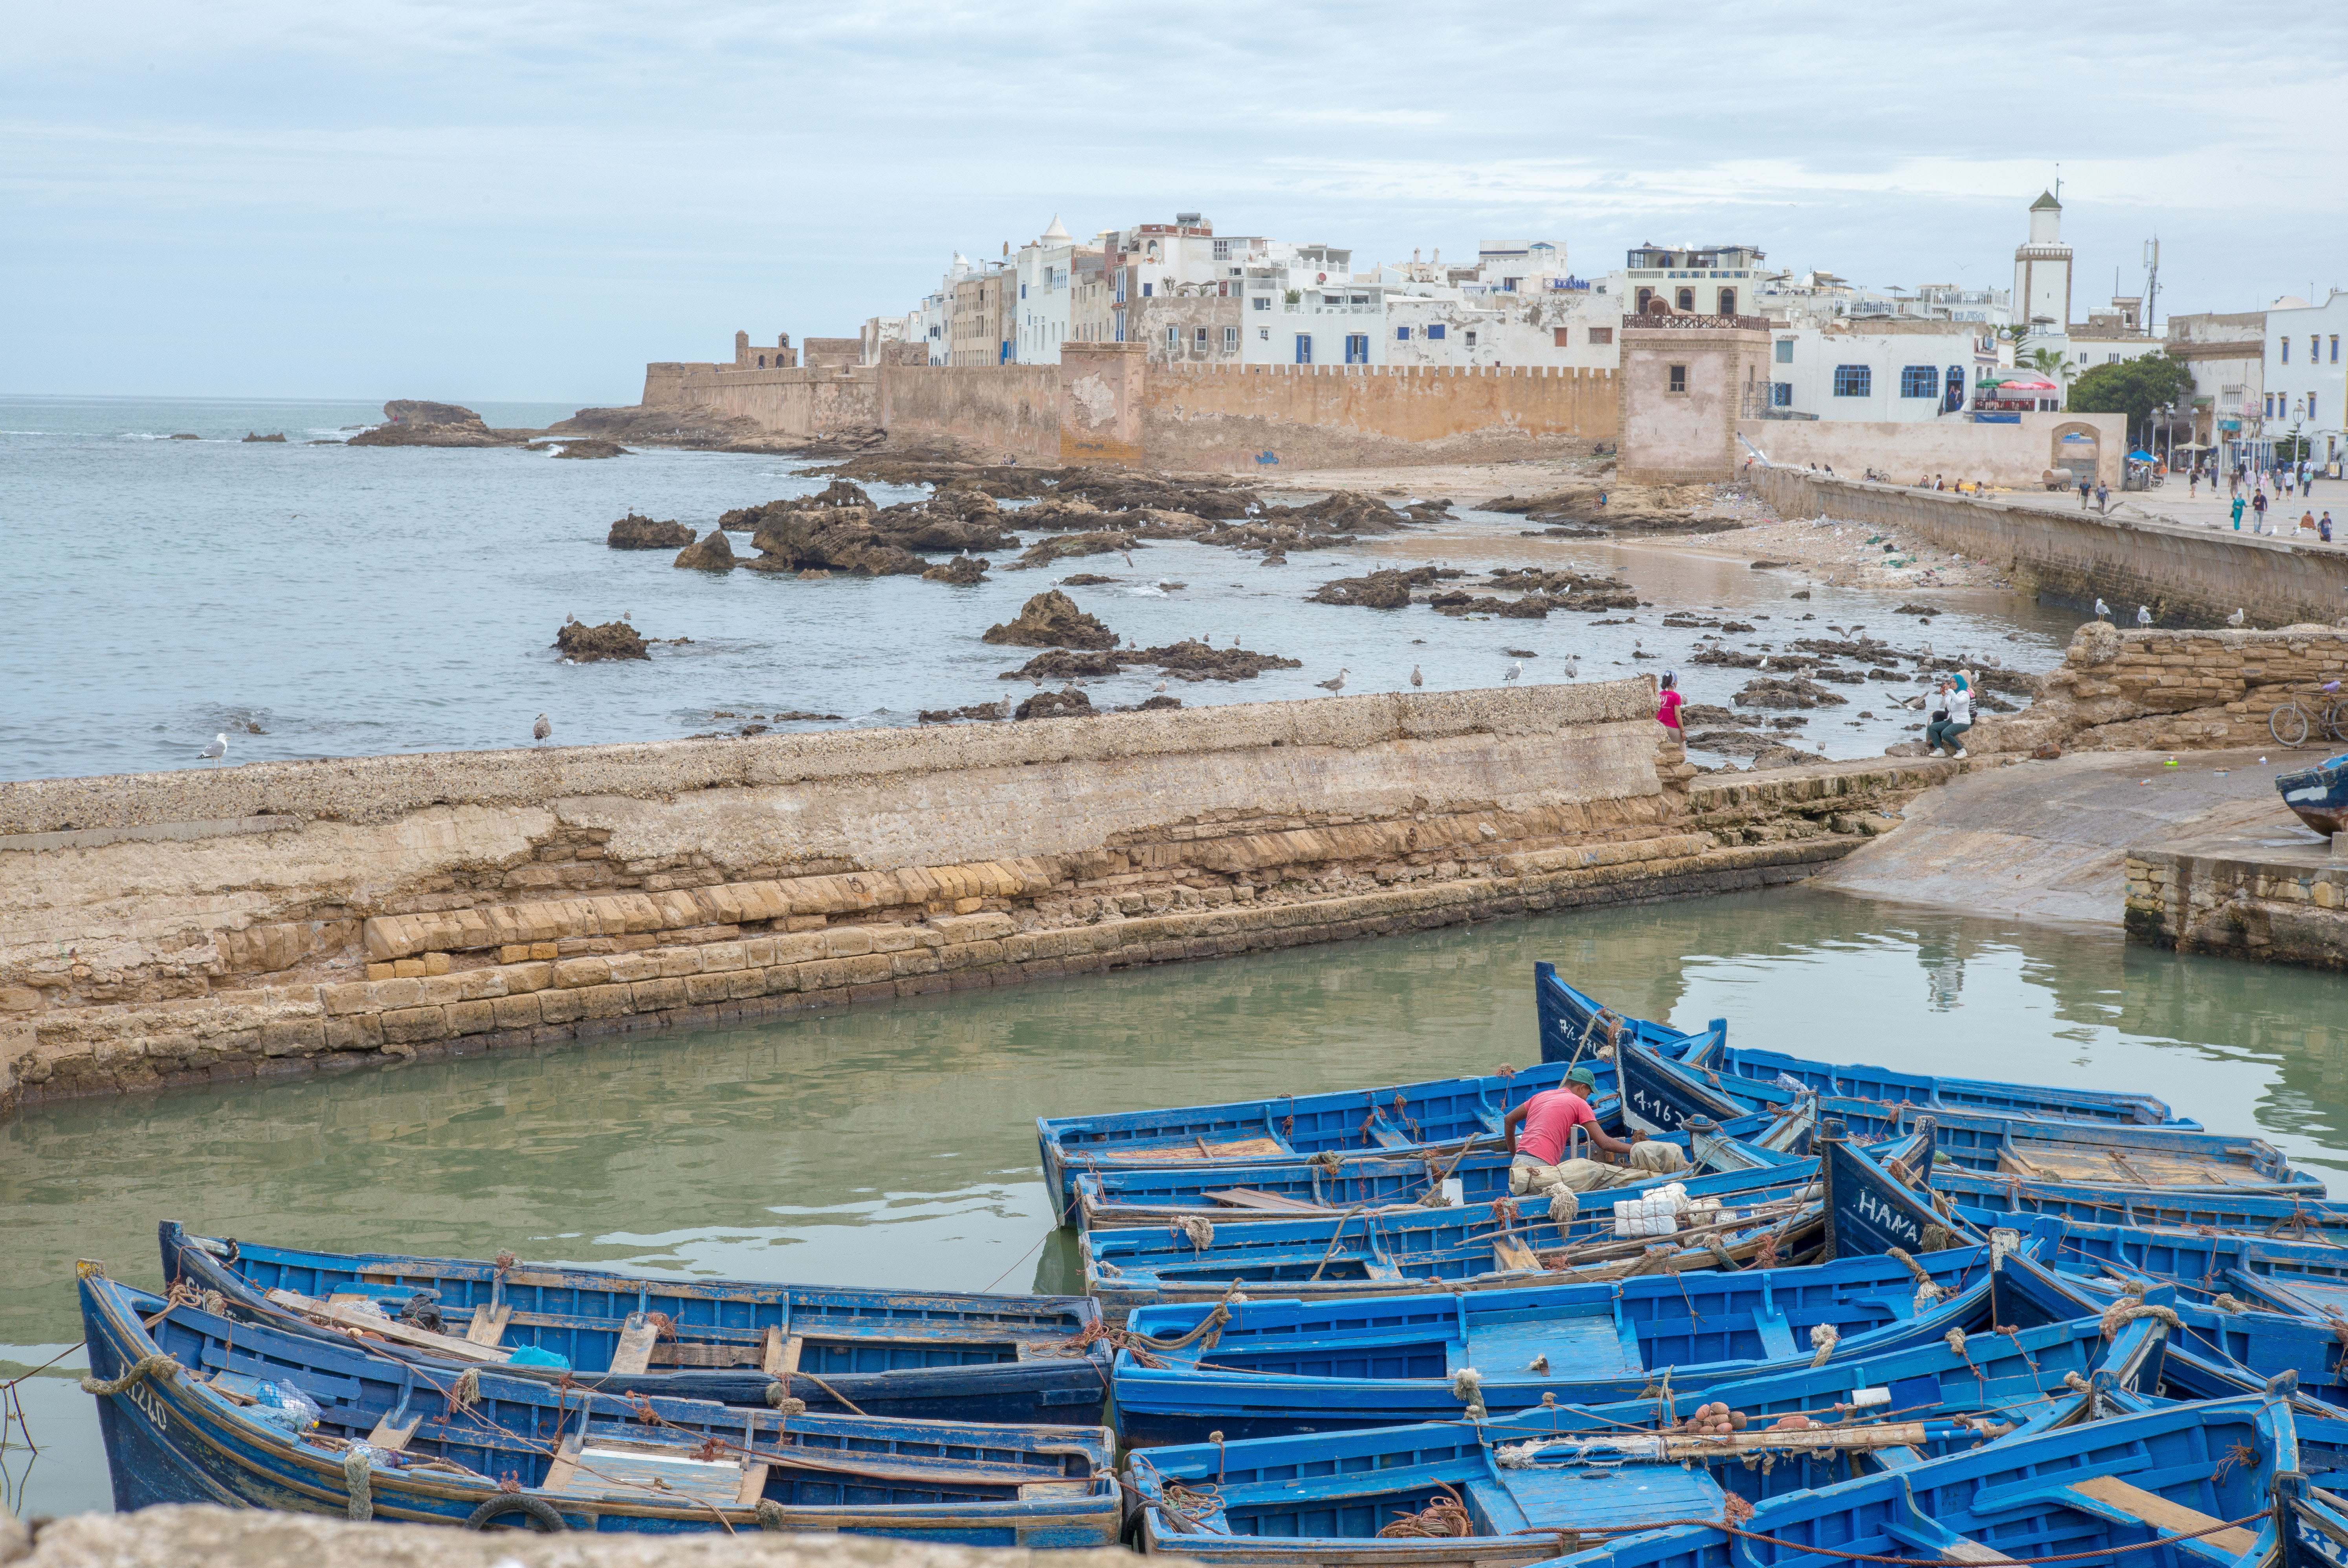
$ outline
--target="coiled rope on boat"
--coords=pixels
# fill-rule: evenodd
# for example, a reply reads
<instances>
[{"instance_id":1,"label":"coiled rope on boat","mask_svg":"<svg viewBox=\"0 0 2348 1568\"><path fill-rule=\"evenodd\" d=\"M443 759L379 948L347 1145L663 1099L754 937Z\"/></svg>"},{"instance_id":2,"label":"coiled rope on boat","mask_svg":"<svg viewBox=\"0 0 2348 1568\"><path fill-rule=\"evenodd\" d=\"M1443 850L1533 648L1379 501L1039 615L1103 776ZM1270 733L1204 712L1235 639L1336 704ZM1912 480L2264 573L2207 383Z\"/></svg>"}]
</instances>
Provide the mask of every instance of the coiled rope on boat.
<instances>
[{"instance_id":1,"label":"coiled rope on boat","mask_svg":"<svg viewBox=\"0 0 2348 1568\"><path fill-rule=\"evenodd\" d=\"M2152 1317L2164 1323L2172 1330L2182 1332L2183 1325L2179 1315L2170 1307L2147 1304L2136 1297L2125 1297L2105 1309L2098 1321L2103 1338L2113 1339L2129 1322L2145 1317Z\"/></svg>"},{"instance_id":2,"label":"coiled rope on boat","mask_svg":"<svg viewBox=\"0 0 2348 1568\"><path fill-rule=\"evenodd\" d=\"M1130 1352L1138 1365L1153 1369L1166 1367L1165 1355L1200 1342L1203 1350L1212 1350L1219 1342L1221 1327L1233 1319L1229 1305L1237 1292L1214 1305L1206 1316L1186 1334L1173 1338L1151 1336L1097 1320L1086 1324L1077 1333L1050 1348L1051 1355L1068 1357L1087 1356L1095 1344L1106 1343L1114 1349Z\"/></svg>"},{"instance_id":3,"label":"coiled rope on boat","mask_svg":"<svg viewBox=\"0 0 2348 1568\"><path fill-rule=\"evenodd\" d=\"M1182 1216L1168 1227L1169 1235L1187 1238L1194 1250L1194 1255L1211 1247L1214 1241L1214 1228L1211 1222L1202 1215L1190 1214Z\"/></svg>"},{"instance_id":4,"label":"coiled rope on boat","mask_svg":"<svg viewBox=\"0 0 2348 1568\"><path fill-rule=\"evenodd\" d=\"M1433 1538L1463 1538L1474 1533L1472 1520L1459 1493L1447 1483L1438 1483L1439 1491L1421 1512L1399 1511L1395 1519L1378 1532L1381 1539Z\"/></svg>"},{"instance_id":5,"label":"coiled rope on boat","mask_svg":"<svg viewBox=\"0 0 2348 1568\"><path fill-rule=\"evenodd\" d=\"M151 1376L170 1379L176 1378L184 1368L170 1354L158 1352L143 1356L127 1370L114 1378L99 1379L87 1375L78 1381L84 1393L103 1397L117 1395Z\"/></svg>"}]
</instances>

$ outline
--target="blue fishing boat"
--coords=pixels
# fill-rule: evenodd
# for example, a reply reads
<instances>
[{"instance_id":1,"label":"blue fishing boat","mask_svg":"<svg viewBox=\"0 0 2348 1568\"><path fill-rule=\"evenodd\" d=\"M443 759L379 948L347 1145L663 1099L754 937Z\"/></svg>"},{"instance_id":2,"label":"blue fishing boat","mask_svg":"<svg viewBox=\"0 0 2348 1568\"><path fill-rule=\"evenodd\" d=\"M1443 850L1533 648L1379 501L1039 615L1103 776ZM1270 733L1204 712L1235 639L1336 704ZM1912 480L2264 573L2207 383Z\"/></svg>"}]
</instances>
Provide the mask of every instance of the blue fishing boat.
<instances>
[{"instance_id":1,"label":"blue fishing boat","mask_svg":"<svg viewBox=\"0 0 2348 1568\"><path fill-rule=\"evenodd\" d=\"M1131 1454L1128 1476L1144 1506L1143 1549L1224 1564L1527 1562L1556 1552L1549 1530L1716 1514L1730 1493L1749 1502L2027 1433L2132 1399L2159 1368L2168 1328L2156 1317L2134 1320L2107 1340L2093 1316L1750 1378L1676 1399L1669 1395L1596 1406L1550 1404L1473 1422L1453 1421L1152 1448ZM1697 1409L1726 1409L1739 1430L1724 1437ZM1531 1448L1573 1464L1497 1462ZM1413 1520L1396 1537L1380 1538L1398 1520ZM1467 1535L1426 1534L1437 1524Z\"/></svg>"},{"instance_id":2,"label":"blue fishing boat","mask_svg":"<svg viewBox=\"0 0 2348 1568\"><path fill-rule=\"evenodd\" d=\"M1142 1306L1219 1300L1235 1289L1313 1301L1418 1294L1436 1286L1477 1291L1523 1286L1546 1276L1561 1280L1611 1278L1635 1272L1735 1266L1761 1255L1792 1261L1814 1244L1821 1215L1812 1162L1714 1174L1674 1176L1668 1218L1629 1224L1615 1205L1638 1203L1656 1188L1632 1186L1578 1194L1574 1216L1560 1221L1546 1195L1453 1207L1368 1207L1337 1215L1253 1223L1222 1229L1199 1219L1161 1229L1131 1228L1088 1232L1078 1240L1086 1283L1111 1323ZM1900 1147L1911 1152L1923 1144L1918 1137Z\"/></svg>"},{"instance_id":3,"label":"blue fishing boat","mask_svg":"<svg viewBox=\"0 0 2348 1568\"><path fill-rule=\"evenodd\" d=\"M1263 1219L1328 1217L1359 1208L1405 1207L1423 1203L1478 1204L1508 1195L1510 1156L1501 1150L1464 1149L1407 1156L1360 1155L1202 1170L1177 1165L1083 1172L1076 1179L1078 1228L1086 1230L1173 1225L1195 1215L1218 1225ZM1690 1166L1743 1170L1797 1159L1770 1144L1799 1145L1807 1141L1807 1123L1776 1114L1758 1114L1710 1131L1715 1138L1702 1151L1690 1139L1671 1139L1687 1149ZM1653 1172L1640 1179L1643 1184L1673 1180L1673 1172Z\"/></svg>"},{"instance_id":4,"label":"blue fishing boat","mask_svg":"<svg viewBox=\"0 0 2348 1568\"><path fill-rule=\"evenodd\" d=\"M1989 1247L1967 1247L1906 1258L1868 1257L1804 1267L1642 1276L1612 1282L1320 1304L1250 1299L1135 1312L1114 1367L1116 1425L1129 1446L1196 1441L1217 1430L1234 1439L1457 1418L1465 1409L1511 1417L1545 1402L1597 1403L1668 1395L1684 1400L1718 1386L1844 1359L1864 1361L1990 1326L1993 1273ZM1999 1322L2024 1328L2048 1320L2026 1298L1998 1296Z\"/></svg>"},{"instance_id":5,"label":"blue fishing boat","mask_svg":"<svg viewBox=\"0 0 2348 1568\"><path fill-rule=\"evenodd\" d=\"M2286 806L2312 829L2327 835L2348 832L2348 752L2307 768L2278 775L2274 783Z\"/></svg>"},{"instance_id":6,"label":"blue fishing boat","mask_svg":"<svg viewBox=\"0 0 2348 1568\"><path fill-rule=\"evenodd\" d=\"M2260 1568L2277 1550L2274 1494L2278 1477L2298 1477L2301 1464L2292 1414L2281 1399L2255 1398L2178 1405L2056 1427L1815 1490L1770 1498L1735 1525L1725 1517L1622 1536L1562 1559L1575 1568L1719 1568L1727 1563L1770 1568L1841 1568L1851 1553L1902 1561L1988 1563L2059 1556L2081 1568Z\"/></svg>"},{"instance_id":7,"label":"blue fishing boat","mask_svg":"<svg viewBox=\"0 0 2348 1568\"><path fill-rule=\"evenodd\" d=\"M1074 1178L1083 1172L1173 1166L1212 1172L1303 1160L1323 1153L1408 1154L1453 1150L1478 1139L1498 1140L1506 1112L1540 1091L1560 1087L1570 1066L1557 1062L1493 1074L1187 1107L1037 1120L1039 1151L1047 1189L1053 1193L1062 1225L1073 1225L1077 1202ZM1596 1062L1596 1112L1608 1118L1613 1077L1607 1064Z\"/></svg>"},{"instance_id":8,"label":"blue fishing boat","mask_svg":"<svg viewBox=\"0 0 2348 1568\"><path fill-rule=\"evenodd\" d=\"M288 1333L115 1284L84 1263L79 1286L90 1370L118 1510L188 1501L479 1528L502 1522L544 1530L686 1533L753 1530L883 1534L946 1544L1103 1546L1117 1540L1122 1514L1105 1430L911 1421L593 1393L478 1368L452 1377L342 1343Z\"/></svg>"},{"instance_id":9,"label":"blue fishing boat","mask_svg":"<svg viewBox=\"0 0 2348 1568\"><path fill-rule=\"evenodd\" d=\"M1961 1170L1941 1163L1931 1173L1933 1190L1968 1212L1998 1224L2027 1225L2035 1216L2045 1215L2086 1223L2239 1231L2276 1239L2315 1241L2348 1247L2348 1206L2315 1197L2230 1187L2116 1187L2041 1182L2013 1175L1997 1176Z\"/></svg>"},{"instance_id":10,"label":"blue fishing boat","mask_svg":"<svg viewBox=\"0 0 2348 1568\"><path fill-rule=\"evenodd\" d=\"M1917 1103L1834 1096L1737 1080L1640 1049L1627 1049L1615 1062L1626 1125L1666 1133L1681 1131L1691 1116L1724 1122L1811 1099L1817 1117L1842 1120L1854 1138L1875 1143L1931 1121L1939 1158L1965 1170L2077 1185L2237 1187L2321 1198L2324 1188L2315 1177L2294 1170L2278 1149L2260 1138L2210 1132L2195 1127L2029 1118L1958 1110L1930 1110Z\"/></svg>"},{"instance_id":11,"label":"blue fishing boat","mask_svg":"<svg viewBox=\"0 0 2348 1568\"><path fill-rule=\"evenodd\" d=\"M1544 961L1533 966L1543 1061L1568 1060L1587 1040L1601 1020L1613 1020L1629 1044L1641 1045L1717 1075L1713 1081L1746 1093L1757 1086L1802 1089L1825 1096L1910 1103L1932 1112L1957 1111L2020 1117L2116 1122L2124 1124L2198 1126L2198 1122L2175 1121L2167 1103L2150 1095L1910 1073L1872 1066L1832 1063L1729 1045L1725 1020L1715 1020L1697 1035L1681 1034L1663 1025L1609 1012L1559 976L1553 965Z\"/></svg>"},{"instance_id":12,"label":"blue fishing boat","mask_svg":"<svg viewBox=\"0 0 2348 1568\"><path fill-rule=\"evenodd\" d=\"M1100 1311L1089 1298L839 1288L710 1279L655 1278L501 1257L492 1261L331 1253L191 1235L175 1221L159 1226L165 1282L222 1297L227 1309L293 1332L345 1339L353 1330L374 1336L383 1353L453 1373L476 1365L520 1377L762 1407L788 1397L812 1409L944 1420L1097 1423L1107 1384L1107 1348L1095 1338Z\"/></svg>"}]
</instances>

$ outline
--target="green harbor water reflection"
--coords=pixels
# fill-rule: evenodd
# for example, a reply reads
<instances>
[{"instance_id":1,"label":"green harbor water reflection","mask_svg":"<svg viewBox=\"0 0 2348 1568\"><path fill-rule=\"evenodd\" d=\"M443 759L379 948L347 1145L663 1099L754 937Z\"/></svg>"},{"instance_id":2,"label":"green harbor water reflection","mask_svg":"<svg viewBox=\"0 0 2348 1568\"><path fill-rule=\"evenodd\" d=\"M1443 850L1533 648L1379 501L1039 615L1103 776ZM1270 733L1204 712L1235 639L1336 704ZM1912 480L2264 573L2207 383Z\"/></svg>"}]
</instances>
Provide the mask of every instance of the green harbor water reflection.
<instances>
[{"instance_id":1,"label":"green harbor water reflection","mask_svg":"<svg viewBox=\"0 0 2348 1568\"><path fill-rule=\"evenodd\" d=\"M1035 1117L1372 1085L1525 1064L1536 1055L1529 966L1546 958L1614 1006L1688 1027L1725 1016L1738 1042L1838 1060L1998 1078L2151 1091L2211 1128L2255 1130L2319 1171L2348 1168L2348 1021L2337 977L2129 949L2116 935L1963 917L1799 887L1694 902L1540 917L950 997L733 1030L654 1036L253 1085L38 1107L0 1126L0 1382L77 1341L73 1260L91 1256L130 1284L156 1285L155 1222L174 1216L204 1232L330 1248L487 1255L504 1246L531 1258L689 1273L866 1285L1068 1289L1074 1249L1051 1226L1033 1142ZM73 1356L19 1389L43 1454L33 1460L15 1431L0 1459L11 1507L53 1513L109 1505L94 1416Z\"/></svg>"}]
</instances>

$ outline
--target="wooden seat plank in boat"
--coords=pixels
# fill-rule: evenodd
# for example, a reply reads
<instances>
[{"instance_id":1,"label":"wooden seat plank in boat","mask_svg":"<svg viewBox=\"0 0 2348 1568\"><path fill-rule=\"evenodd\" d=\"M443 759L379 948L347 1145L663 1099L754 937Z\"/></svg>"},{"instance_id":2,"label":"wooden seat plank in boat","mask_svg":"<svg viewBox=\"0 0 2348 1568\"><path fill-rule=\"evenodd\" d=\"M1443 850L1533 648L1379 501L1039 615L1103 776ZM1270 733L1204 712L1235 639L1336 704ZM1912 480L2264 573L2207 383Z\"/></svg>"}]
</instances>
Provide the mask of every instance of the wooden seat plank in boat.
<instances>
[{"instance_id":1,"label":"wooden seat plank in boat","mask_svg":"<svg viewBox=\"0 0 2348 1568\"><path fill-rule=\"evenodd\" d=\"M514 1314L511 1303L502 1303L493 1307L476 1309L465 1337L471 1343L487 1347L499 1346L507 1327Z\"/></svg>"},{"instance_id":2,"label":"wooden seat plank in boat","mask_svg":"<svg viewBox=\"0 0 2348 1568\"><path fill-rule=\"evenodd\" d=\"M1231 1188L1202 1191L1200 1196L1221 1206L1258 1211L1317 1214L1328 1212L1323 1205L1251 1188Z\"/></svg>"},{"instance_id":3,"label":"wooden seat plank in boat","mask_svg":"<svg viewBox=\"0 0 2348 1568\"><path fill-rule=\"evenodd\" d=\"M1551 1368L1598 1376L1643 1371L1643 1362L1626 1349L1611 1312L1575 1313L1534 1311L1471 1317L1468 1338L1468 1364L1477 1367L1488 1378L1515 1376L1529 1367L1537 1357L1547 1356Z\"/></svg>"},{"instance_id":4,"label":"wooden seat plank in boat","mask_svg":"<svg viewBox=\"0 0 2348 1568\"><path fill-rule=\"evenodd\" d=\"M1185 1143L1161 1143L1115 1147L1085 1147L1072 1153L1071 1161L1079 1169L1094 1164L1139 1163L1155 1165L1215 1159L1292 1160L1298 1156L1276 1139L1266 1137L1212 1143L1198 1138Z\"/></svg>"},{"instance_id":5,"label":"wooden seat plank in boat","mask_svg":"<svg viewBox=\"0 0 2348 1568\"><path fill-rule=\"evenodd\" d=\"M283 1289L272 1289L265 1294L269 1301L308 1317L318 1318L340 1327L355 1328L378 1335L384 1339L425 1349L469 1362L481 1364L503 1363L510 1358L508 1350L433 1332L377 1314L360 1311L349 1304L323 1301Z\"/></svg>"},{"instance_id":6,"label":"wooden seat plank in boat","mask_svg":"<svg viewBox=\"0 0 2348 1568\"><path fill-rule=\"evenodd\" d=\"M1590 1467L1539 1466L1498 1471L1501 1484L1533 1529L1621 1528L1643 1522L1717 1517L1725 1504L1724 1490L1704 1465L1684 1469L1676 1463L1633 1463L1593 1472Z\"/></svg>"},{"instance_id":7,"label":"wooden seat plank in boat","mask_svg":"<svg viewBox=\"0 0 2348 1568\"><path fill-rule=\"evenodd\" d=\"M2134 1150L2125 1152L2079 1147L2018 1139L1999 1150L2000 1173L2051 1181L2106 1185L2171 1186L2271 1185L2271 1178L2261 1176L2251 1165Z\"/></svg>"},{"instance_id":8,"label":"wooden seat plank in boat","mask_svg":"<svg viewBox=\"0 0 2348 1568\"><path fill-rule=\"evenodd\" d=\"M2221 1523L2220 1520L2130 1484L2113 1475L2088 1477L2074 1482L2067 1489L2166 1535L2202 1531ZM2199 1536L2196 1542L2178 1542L2180 1546L2206 1545L2230 1558L2240 1558L2256 1546L2257 1533L2237 1526Z\"/></svg>"},{"instance_id":9,"label":"wooden seat plank in boat","mask_svg":"<svg viewBox=\"0 0 2348 1568\"><path fill-rule=\"evenodd\" d=\"M643 1373L648 1369L651 1352L657 1337L657 1327L646 1316L633 1313L619 1335L609 1369L612 1373L623 1376Z\"/></svg>"}]
</instances>

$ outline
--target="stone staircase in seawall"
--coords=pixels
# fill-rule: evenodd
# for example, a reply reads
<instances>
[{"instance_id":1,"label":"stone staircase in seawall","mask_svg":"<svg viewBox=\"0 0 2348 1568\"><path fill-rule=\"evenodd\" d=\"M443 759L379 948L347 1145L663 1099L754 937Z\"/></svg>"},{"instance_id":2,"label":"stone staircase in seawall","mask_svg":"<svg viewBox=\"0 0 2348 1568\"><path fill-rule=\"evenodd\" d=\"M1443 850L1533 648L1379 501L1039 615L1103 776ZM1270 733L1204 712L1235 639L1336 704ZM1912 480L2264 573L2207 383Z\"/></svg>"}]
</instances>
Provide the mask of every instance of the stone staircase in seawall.
<instances>
[{"instance_id":1,"label":"stone staircase in seawall","mask_svg":"<svg viewBox=\"0 0 2348 1568\"><path fill-rule=\"evenodd\" d=\"M182 817L0 836L0 1105L396 1057L741 1021L820 1008L1430 927L1498 916L1756 887L1803 878L1897 823L1900 804L1969 765L1944 759L1879 759L1757 774L1703 774L1656 758L1647 682L1517 692L1348 699L962 728L722 742L276 765L161 779L153 791ZM98 794L49 804L87 824ZM280 772L239 794L235 774ZM278 810L232 816L225 797Z\"/></svg>"}]
</instances>

